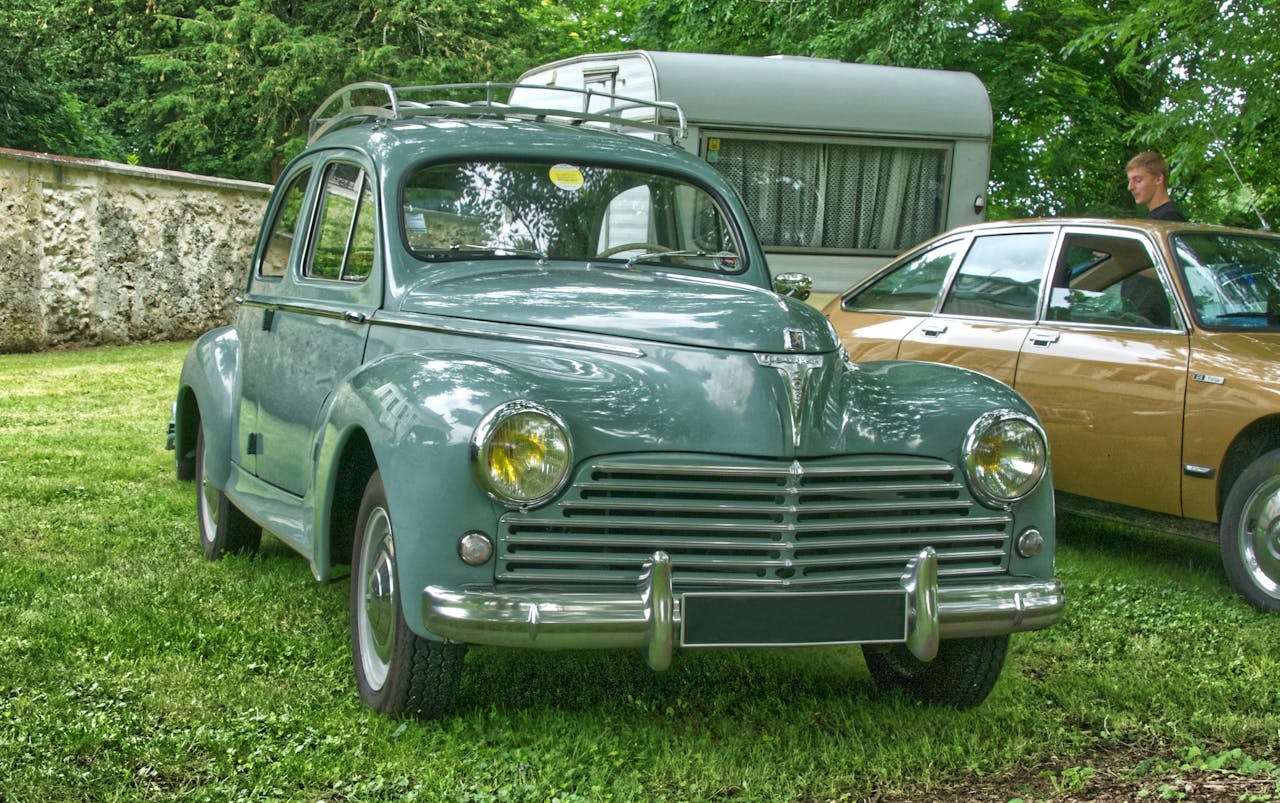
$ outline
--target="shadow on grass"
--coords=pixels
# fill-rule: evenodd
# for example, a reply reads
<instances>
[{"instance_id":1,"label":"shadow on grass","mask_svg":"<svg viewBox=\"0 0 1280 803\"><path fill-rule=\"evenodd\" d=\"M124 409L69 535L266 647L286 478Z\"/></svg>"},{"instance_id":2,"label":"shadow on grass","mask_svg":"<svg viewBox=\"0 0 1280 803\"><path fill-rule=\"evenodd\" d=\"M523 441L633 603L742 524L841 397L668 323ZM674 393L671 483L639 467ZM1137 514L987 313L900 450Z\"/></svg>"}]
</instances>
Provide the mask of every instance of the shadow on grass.
<instances>
[{"instance_id":1,"label":"shadow on grass","mask_svg":"<svg viewBox=\"0 0 1280 803\"><path fill-rule=\"evenodd\" d=\"M852 698L871 697L875 692L857 646L796 649L677 650L671 669L654 673L637 650L546 651L474 646L469 652L462 690L462 704L465 709L493 707L510 710L548 709L574 711L613 707L620 703L648 712L660 712L675 705L687 712L708 715L759 714L762 704L771 710L777 700L806 709L845 704Z\"/></svg>"},{"instance_id":2,"label":"shadow on grass","mask_svg":"<svg viewBox=\"0 0 1280 803\"><path fill-rule=\"evenodd\" d=\"M1219 563L1219 550L1216 543L1183 535L1165 532L1143 526L1064 513L1058 515L1058 536L1060 545L1106 556L1175 568L1185 567L1188 563L1217 567Z\"/></svg>"}]
</instances>

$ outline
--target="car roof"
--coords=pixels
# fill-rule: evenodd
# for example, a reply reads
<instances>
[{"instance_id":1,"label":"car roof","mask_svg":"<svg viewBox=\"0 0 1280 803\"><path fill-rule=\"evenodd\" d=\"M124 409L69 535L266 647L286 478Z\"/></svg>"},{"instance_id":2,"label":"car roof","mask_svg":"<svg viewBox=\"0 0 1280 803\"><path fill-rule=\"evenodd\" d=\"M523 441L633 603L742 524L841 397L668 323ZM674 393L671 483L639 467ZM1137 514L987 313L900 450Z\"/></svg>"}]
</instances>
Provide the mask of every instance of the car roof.
<instances>
[{"instance_id":1,"label":"car roof","mask_svg":"<svg viewBox=\"0 0 1280 803\"><path fill-rule=\"evenodd\" d=\"M1174 221L1140 218L1068 217L1033 217L981 222L957 227L934 237L930 241L965 232L979 232L1012 227L1059 226L1097 226L1145 231L1158 235L1181 231L1227 232L1268 236L1280 236L1268 231L1185 221Z\"/></svg>"},{"instance_id":2,"label":"car roof","mask_svg":"<svg viewBox=\"0 0 1280 803\"><path fill-rule=\"evenodd\" d=\"M696 166L704 164L676 146L651 138L559 122L510 119L424 118L389 121L383 120L360 123L323 134L309 145L305 152L335 148L349 148L364 152L376 161L384 163L417 163L429 154L434 159L479 159L517 156L562 158L568 160L605 160L621 164L660 169L675 162L704 174L709 171Z\"/></svg>"}]
</instances>

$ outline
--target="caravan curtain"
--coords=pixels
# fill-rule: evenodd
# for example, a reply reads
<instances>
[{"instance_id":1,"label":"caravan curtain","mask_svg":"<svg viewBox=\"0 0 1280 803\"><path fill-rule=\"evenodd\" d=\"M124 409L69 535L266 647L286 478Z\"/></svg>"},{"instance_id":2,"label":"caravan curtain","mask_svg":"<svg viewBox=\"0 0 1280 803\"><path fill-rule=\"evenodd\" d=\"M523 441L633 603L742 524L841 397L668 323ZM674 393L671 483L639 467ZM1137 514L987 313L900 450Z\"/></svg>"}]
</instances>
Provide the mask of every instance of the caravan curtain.
<instances>
[{"instance_id":1,"label":"caravan curtain","mask_svg":"<svg viewBox=\"0 0 1280 803\"><path fill-rule=\"evenodd\" d=\"M743 197L756 230L765 247L882 251L896 253L941 231L945 184L945 151L939 148L720 138L716 165Z\"/></svg>"}]
</instances>

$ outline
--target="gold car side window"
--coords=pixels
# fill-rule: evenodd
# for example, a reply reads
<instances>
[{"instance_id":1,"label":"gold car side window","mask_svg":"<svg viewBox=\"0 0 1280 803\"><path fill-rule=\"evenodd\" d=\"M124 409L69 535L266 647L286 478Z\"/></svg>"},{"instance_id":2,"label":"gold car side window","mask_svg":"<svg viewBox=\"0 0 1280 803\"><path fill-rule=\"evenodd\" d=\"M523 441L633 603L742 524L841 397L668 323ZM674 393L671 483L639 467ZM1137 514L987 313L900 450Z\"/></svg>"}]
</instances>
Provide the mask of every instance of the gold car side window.
<instances>
[{"instance_id":1,"label":"gold car side window","mask_svg":"<svg viewBox=\"0 0 1280 803\"><path fill-rule=\"evenodd\" d=\"M975 238L956 275L941 310L945 314L1004 319L1031 320L1036 316L1037 302L1053 237L1051 232L1032 232L1026 233L989 235Z\"/></svg>"},{"instance_id":2,"label":"gold car side window","mask_svg":"<svg viewBox=\"0 0 1280 803\"><path fill-rule=\"evenodd\" d=\"M932 312L951 266L964 243L961 238L934 247L878 279L856 295L844 300L843 309L851 311L869 311Z\"/></svg>"},{"instance_id":3,"label":"gold car side window","mask_svg":"<svg viewBox=\"0 0 1280 803\"><path fill-rule=\"evenodd\" d=\"M1172 306L1168 293L1146 247L1139 239L1082 233L1068 235L1065 239L1055 271L1048 309L1048 318L1055 321L1142 328L1169 328L1174 325Z\"/></svg>"}]
</instances>

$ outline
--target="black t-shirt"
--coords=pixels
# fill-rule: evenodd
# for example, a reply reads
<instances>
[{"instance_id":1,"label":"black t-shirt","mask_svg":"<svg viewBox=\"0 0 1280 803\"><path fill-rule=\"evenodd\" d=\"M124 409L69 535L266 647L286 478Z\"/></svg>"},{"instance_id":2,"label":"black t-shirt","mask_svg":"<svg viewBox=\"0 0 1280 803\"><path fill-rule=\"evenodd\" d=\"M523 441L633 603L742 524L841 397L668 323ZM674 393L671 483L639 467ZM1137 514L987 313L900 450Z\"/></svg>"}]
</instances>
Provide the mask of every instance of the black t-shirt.
<instances>
[{"instance_id":1,"label":"black t-shirt","mask_svg":"<svg viewBox=\"0 0 1280 803\"><path fill-rule=\"evenodd\" d=\"M1147 218L1151 219L1175 221L1187 221L1185 217L1171 200L1157 207L1150 209Z\"/></svg>"}]
</instances>

